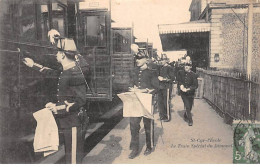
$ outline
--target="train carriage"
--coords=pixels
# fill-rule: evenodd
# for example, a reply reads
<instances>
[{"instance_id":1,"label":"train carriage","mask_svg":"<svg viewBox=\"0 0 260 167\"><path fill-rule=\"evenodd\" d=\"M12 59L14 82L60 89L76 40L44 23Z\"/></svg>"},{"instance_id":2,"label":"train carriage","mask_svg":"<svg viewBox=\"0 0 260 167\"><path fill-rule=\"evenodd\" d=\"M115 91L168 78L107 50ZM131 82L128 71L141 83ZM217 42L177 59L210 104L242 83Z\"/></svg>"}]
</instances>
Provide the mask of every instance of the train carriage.
<instances>
[{"instance_id":1,"label":"train carriage","mask_svg":"<svg viewBox=\"0 0 260 167\"><path fill-rule=\"evenodd\" d=\"M57 63L54 54L55 49L50 43L47 35L49 30L54 29L58 30L63 37L73 38L81 55L87 60L91 68L91 83L89 83L91 90L87 94L87 98L89 102L88 108L93 119L103 114L121 100L115 97L116 93L128 90L130 79L129 72L134 66L134 59L131 53L130 46L134 41L132 28L128 27L121 28L117 27L111 28L111 14L109 1L97 0L65 0L0 0L1 9L0 14L0 47L1 97L0 114L1 118L0 125L1 128L0 133L1 141L0 156L1 163L34 163L36 159L32 149L33 134L36 126L36 122L33 117L32 113L42 108L46 103L55 99L58 79L56 78L44 77L37 72L30 69L21 62L24 57L30 57L38 63L54 69L58 69L62 66Z\"/></svg>"},{"instance_id":2,"label":"train carriage","mask_svg":"<svg viewBox=\"0 0 260 167\"><path fill-rule=\"evenodd\" d=\"M91 84L92 92L88 92L87 96L89 101L112 101L111 49L110 36L111 22L109 9L101 10L97 9L85 10L80 9L80 0L1 0L0 3L1 8L0 15L1 22L0 45L1 90L0 121L1 127L0 134L2 147L0 149L1 163L25 163L32 162L36 159L30 154L31 151L33 138L31 134L35 131L36 122L33 118L32 113L42 108L48 102L55 98L57 82L57 78L46 78L42 76L36 71L31 70L22 63L22 58L29 57L33 59L38 63L54 69L59 69L61 66L56 62L56 58L53 54L55 49L48 40L47 34L50 29L56 29L60 32L61 36L73 38L78 46L80 52L88 61L91 67L92 75L92 80ZM97 26L99 23L98 35L93 32L96 28L93 23ZM29 150L26 149L29 143ZM97 110L92 108L94 112Z\"/></svg>"}]
</instances>

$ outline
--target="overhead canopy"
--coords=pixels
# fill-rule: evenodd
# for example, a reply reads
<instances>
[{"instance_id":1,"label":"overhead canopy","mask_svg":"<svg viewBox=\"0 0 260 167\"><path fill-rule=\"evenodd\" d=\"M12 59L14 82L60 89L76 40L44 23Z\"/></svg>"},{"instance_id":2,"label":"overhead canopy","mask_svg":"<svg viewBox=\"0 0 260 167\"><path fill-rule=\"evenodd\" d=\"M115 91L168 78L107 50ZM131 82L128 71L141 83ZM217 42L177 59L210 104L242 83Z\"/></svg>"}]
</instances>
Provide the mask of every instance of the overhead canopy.
<instances>
[{"instance_id":1,"label":"overhead canopy","mask_svg":"<svg viewBox=\"0 0 260 167\"><path fill-rule=\"evenodd\" d=\"M206 23L205 20L196 20L198 21L193 21L185 23L175 24L164 24L158 25L159 30L159 34L171 34L182 33L199 32L209 32L210 30L210 23Z\"/></svg>"},{"instance_id":2,"label":"overhead canopy","mask_svg":"<svg viewBox=\"0 0 260 167\"><path fill-rule=\"evenodd\" d=\"M190 56L194 67L200 67L204 68L208 67L209 57L208 53L209 51L209 41L210 27L210 23L207 23L203 20L197 20L199 21L194 21L186 23L177 24L159 25L158 27L163 51L168 52L175 51L186 50L188 55ZM174 57L177 59L176 54Z\"/></svg>"}]
</instances>

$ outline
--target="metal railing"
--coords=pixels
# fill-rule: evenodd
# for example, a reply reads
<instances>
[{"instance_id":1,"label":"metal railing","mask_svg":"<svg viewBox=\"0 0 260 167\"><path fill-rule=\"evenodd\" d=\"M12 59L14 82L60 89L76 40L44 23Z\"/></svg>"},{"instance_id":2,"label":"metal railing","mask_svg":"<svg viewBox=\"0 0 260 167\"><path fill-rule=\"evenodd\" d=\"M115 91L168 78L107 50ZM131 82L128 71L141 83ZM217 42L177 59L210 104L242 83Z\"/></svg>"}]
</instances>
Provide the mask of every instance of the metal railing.
<instances>
[{"instance_id":1,"label":"metal railing","mask_svg":"<svg viewBox=\"0 0 260 167\"><path fill-rule=\"evenodd\" d=\"M224 117L228 117L233 119L237 119L248 120L246 119L255 120L260 120L260 103L259 105L260 99L259 95L260 91L260 79L259 75L253 77L249 77L250 79L241 73L234 73L222 71L214 71L197 68L197 72L199 73L200 77L204 79L203 97L217 109ZM250 111L249 108L249 100L250 102ZM251 95L249 97L249 90ZM251 92L250 90L251 86Z\"/></svg>"}]
</instances>

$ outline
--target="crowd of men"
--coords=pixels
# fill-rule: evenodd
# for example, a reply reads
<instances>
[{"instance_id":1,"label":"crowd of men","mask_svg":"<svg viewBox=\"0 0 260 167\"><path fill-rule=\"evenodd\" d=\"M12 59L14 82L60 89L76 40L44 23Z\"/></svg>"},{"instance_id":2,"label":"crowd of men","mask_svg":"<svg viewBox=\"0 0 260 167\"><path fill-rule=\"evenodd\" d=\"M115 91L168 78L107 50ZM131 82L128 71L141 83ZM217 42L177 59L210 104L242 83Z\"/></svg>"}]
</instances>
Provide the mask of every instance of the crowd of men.
<instances>
[{"instance_id":1,"label":"crowd of men","mask_svg":"<svg viewBox=\"0 0 260 167\"><path fill-rule=\"evenodd\" d=\"M144 108L133 109L129 111L129 109L124 108L125 115L130 118L130 123L131 141L130 145L131 153L129 154L129 158L132 159L136 157L139 153L139 137L140 123L143 118L144 127L146 136L146 147L144 155L148 155L152 153L153 149L152 147L153 137L153 126L154 118L146 115L146 110L150 107L145 105L151 105L157 104L160 120L165 122L169 122L171 118L171 112L170 103L171 101L173 84L177 83L178 87L178 93L181 97L183 101L186 111L184 115L185 121L187 121L189 126L193 125L191 110L193 105L195 90L198 86L197 75L191 71L192 65L189 56L185 56L182 61L178 63L174 63L170 64L169 60L166 56L162 56L159 60L157 59L152 59L136 45L132 44L131 48L133 53L135 57L136 65L132 73L132 82L129 91L139 95L135 97L137 100L122 101L125 103L134 103L127 106L138 106L141 102ZM157 101L154 103L146 103L141 100L140 96L147 98L147 101L153 100ZM152 94L152 98L148 98L147 94ZM149 111L153 114L155 111ZM154 105L151 110L156 107Z\"/></svg>"},{"instance_id":2,"label":"crowd of men","mask_svg":"<svg viewBox=\"0 0 260 167\"><path fill-rule=\"evenodd\" d=\"M189 127L193 124L191 112L195 90L198 86L196 74L191 71L191 61L186 57L185 62L180 65L176 63L170 65L169 59L165 56L158 60L150 59L148 55L143 52L137 45L133 44L131 49L135 58L135 67L130 73L132 82L127 95L131 95L138 100L122 101L125 103L134 103L130 105L135 107L139 106L137 110L130 108L124 108L125 115L129 116L130 123L131 139L130 148L132 151L129 156L130 160L134 158L139 154L139 139L140 123L143 118L146 137L146 149L143 155L149 155L153 150L154 106L157 104L161 122L169 122L171 118L170 111L170 104L173 84L178 83L179 92L185 105L186 111L183 117L187 120ZM90 76L90 69L89 65L79 53L73 40L61 37L59 33L55 30L51 30L48 34L50 41L57 49L55 55L58 63L62 64L62 69L58 70L54 70L36 63L29 57L23 59L24 64L33 69L38 71L44 75L49 75L58 77L57 93L57 97L56 101L50 101L44 107L46 112L51 112L56 121L58 130L63 132L63 138L65 145L65 151L66 163L81 163L83 157L84 129L82 125L85 121L83 116L85 111L84 106L86 102L86 92L89 88L88 83ZM40 134L41 138L47 139L50 138L49 134L47 130L51 131L53 127L46 126ZM40 140L33 145L42 146L45 150L45 145L48 144L48 140ZM149 100L152 103L138 104L143 102L139 98Z\"/></svg>"},{"instance_id":3,"label":"crowd of men","mask_svg":"<svg viewBox=\"0 0 260 167\"><path fill-rule=\"evenodd\" d=\"M198 76L195 74L190 56L185 55L177 60L179 61L174 61L170 62L170 61L166 54L157 55L156 58L151 58L139 49L137 45L133 44L132 46L132 50L134 54L136 62L140 57L146 59L148 68L154 71L154 75L156 75L158 79L158 84L156 88L156 95L158 96L157 101L160 118L163 122L169 122L171 118L170 111L170 107L169 103L173 97L173 93L177 93L177 95L185 95L189 94L190 96L194 96L195 90L198 86L197 79ZM173 85L177 83L177 92L173 92ZM185 90L181 85L187 88L192 87L191 89ZM188 75L186 74L190 74L190 76L183 77L183 75ZM187 80L191 79L189 78L193 78L193 82ZM133 51L137 49L139 51Z\"/></svg>"}]
</instances>

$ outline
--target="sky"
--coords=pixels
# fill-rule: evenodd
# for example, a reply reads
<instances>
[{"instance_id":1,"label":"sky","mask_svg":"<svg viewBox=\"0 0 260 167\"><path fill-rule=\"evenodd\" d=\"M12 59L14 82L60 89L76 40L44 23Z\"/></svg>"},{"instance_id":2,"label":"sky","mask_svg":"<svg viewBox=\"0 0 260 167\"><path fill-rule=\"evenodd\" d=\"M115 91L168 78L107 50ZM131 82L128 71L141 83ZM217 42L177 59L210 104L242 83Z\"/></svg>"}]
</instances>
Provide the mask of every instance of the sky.
<instances>
[{"instance_id":1,"label":"sky","mask_svg":"<svg viewBox=\"0 0 260 167\"><path fill-rule=\"evenodd\" d=\"M189 7L192 0L111 0L112 18L116 23L113 24L125 27L131 27L133 22L134 28L134 35L139 39L146 41L148 37L148 42L152 42L155 48L157 48L159 52L162 50L161 43L159 36L158 28L158 24L176 24L190 21L190 16Z\"/></svg>"}]
</instances>

